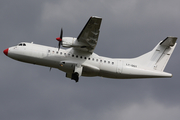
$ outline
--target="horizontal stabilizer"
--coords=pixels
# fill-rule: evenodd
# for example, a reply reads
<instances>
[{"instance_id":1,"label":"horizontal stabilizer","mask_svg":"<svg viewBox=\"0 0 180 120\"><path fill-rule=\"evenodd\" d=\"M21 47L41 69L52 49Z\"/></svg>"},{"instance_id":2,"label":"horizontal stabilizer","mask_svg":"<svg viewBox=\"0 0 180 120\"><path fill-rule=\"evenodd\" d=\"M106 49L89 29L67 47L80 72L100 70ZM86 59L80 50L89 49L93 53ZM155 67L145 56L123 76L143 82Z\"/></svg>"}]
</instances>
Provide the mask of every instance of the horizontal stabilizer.
<instances>
[{"instance_id":1,"label":"horizontal stabilizer","mask_svg":"<svg viewBox=\"0 0 180 120\"><path fill-rule=\"evenodd\" d=\"M160 44L160 45L165 46L174 46L176 42L177 38L178 37L167 37L167 38L163 40Z\"/></svg>"}]
</instances>

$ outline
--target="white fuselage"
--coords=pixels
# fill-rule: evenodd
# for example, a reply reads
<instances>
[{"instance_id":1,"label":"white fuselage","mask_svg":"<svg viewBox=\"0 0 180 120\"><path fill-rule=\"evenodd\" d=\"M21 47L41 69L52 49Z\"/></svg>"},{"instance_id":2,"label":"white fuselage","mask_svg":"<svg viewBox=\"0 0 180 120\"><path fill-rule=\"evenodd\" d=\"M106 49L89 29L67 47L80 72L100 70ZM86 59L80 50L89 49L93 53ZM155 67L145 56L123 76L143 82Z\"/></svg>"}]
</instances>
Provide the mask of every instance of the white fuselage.
<instances>
[{"instance_id":1,"label":"white fuselage","mask_svg":"<svg viewBox=\"0 0 180 120\"><path fill-rule=\"evenodd\" d=\"M137 78L153 78L172 77L172 74L164 72L164 70L177 44L176 41L178 37L167 37L162 41L159 42L154 49L149 52L142 55L138 57L129 59L110 58L97 55L93 52L97 44L99 35L102 18L95 16L91 16L86 24L80 33L77 38L69 37L63 37L63 28L60 32L60 36L55 39L58 41L58 48L23 42L13 47L8 48L3 51L5 55L16 60L28 63L40 65L58 69L65 72L67 77L78 82L80 76L100 76L110 78L118 78L122 79ZM61 46L69 49L60 49Z\"/></svg>"},{"instance_id":2,"label":"white fuselage","mask_svg":"<svg viewBox=\"0 0 180 120\"><path fill-rule=\"evenodd\" d=\"M24 62L29 63L45 66L53 68L56 68L63 71L67 73L73 73L74 71L74 66L79 65L83 66L82 75L83 76L100 76L110 78L145 78L164 77L171 77L172 75L168 73L149 70L142 68L139 67L137 63L132 63L131 60L125 59L114 59L100 56L94 53L91 53L87 54L87 52L79 51L76 49L72 48L66 49L62 49L58 50L58 48L45 46L31 43L22 43L22 46L14 46L9 48L7 57L8 56L16 60Z\"/></svg>"}]
</instances>

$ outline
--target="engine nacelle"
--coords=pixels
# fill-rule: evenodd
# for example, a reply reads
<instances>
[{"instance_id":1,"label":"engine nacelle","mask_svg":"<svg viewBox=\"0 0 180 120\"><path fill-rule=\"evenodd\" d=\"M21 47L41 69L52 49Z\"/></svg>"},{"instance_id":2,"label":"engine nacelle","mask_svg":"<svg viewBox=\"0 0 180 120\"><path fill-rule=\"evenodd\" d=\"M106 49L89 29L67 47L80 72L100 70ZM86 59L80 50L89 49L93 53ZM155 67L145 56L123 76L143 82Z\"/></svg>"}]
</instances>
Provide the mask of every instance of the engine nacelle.
<instances>
[{"instance_id":1,"label":"engine nacelle","mask_svg":"<svg viewBox=\"0 0 180 120\"><path fill-rule=\"evenodd\" d=\"M65 47L69 48L70 47L79 47L84 45L82 43L77 41L77 38L69 37L63 37L62 40L62 46Z\"/></svg>"},{"instance_id":2,"label":"engine nacelle","mask_svg":"<svg viewBox=\"0 0 180 120\"><path fill-rule=\"evenodd\" d=\"M62 46L65 47L72 47L73 44L76 39L77 38L69 37L63 37L62 40Z\"/></svg>"}]
</instances>

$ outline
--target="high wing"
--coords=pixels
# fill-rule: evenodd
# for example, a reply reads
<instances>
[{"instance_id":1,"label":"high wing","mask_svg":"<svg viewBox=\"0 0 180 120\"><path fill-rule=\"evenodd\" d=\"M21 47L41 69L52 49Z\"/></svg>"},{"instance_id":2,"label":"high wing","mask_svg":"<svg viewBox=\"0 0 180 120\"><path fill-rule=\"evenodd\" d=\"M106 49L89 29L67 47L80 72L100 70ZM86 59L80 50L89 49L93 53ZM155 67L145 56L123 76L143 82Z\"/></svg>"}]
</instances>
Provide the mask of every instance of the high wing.
<instances>
[{"instance_id":1,"label":"high wing","mask_svg":"<svg viewBox=\"0 0 180 120\"><path fill-rule=\"evenodd\" d=\"M82 49L86 49L86 51L88 51L92 53L94 50L96 46L98 39L98 38L100 31L100 27L102 19L102 18L95 16L94 16L90 17L90 18L83 29L79 35L77 39L78 41L79 42L83 44L84 46L78 49L85 51Z\"/></svg>"}]
</instances>

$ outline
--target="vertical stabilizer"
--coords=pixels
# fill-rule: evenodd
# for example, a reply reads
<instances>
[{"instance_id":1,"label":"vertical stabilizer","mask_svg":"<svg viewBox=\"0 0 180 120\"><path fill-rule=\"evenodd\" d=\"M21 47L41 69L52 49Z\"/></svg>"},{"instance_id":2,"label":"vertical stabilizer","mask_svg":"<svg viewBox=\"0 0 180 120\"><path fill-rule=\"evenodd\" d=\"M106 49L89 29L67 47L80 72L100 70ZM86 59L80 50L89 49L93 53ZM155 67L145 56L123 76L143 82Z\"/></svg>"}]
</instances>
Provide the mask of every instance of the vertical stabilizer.
<instances>
[{"instance_id":1,"label":"vertical stabilizer","mask_svg":"<svg viewBox=\"0 0 180 120\"><path fill-rule=\"evenodd\" d=\"M159 43L157 45L153 50L147 53L136 58L130 60L134 63L136 63L140 66L145 69L156 70L160 71L164 71L165 68L175 48L177 43L176 44L177 37L168 37Z\"/></svg>"},{"instance_id":2,"label":"vertical stabilizer","mask_svg":"<svg viewBox=\"0 0 180 120\"><path fill-rule=\"evenodd\" d=\"M154 69L161 71L164 71L165 68L175 48L177 43L176 42L177 38L175 37L167 37L165 40L160 43L159 48L160 49L156 49L162 51L161 54L161 55L155 64Z\"/></svg>"}]
</instances>

